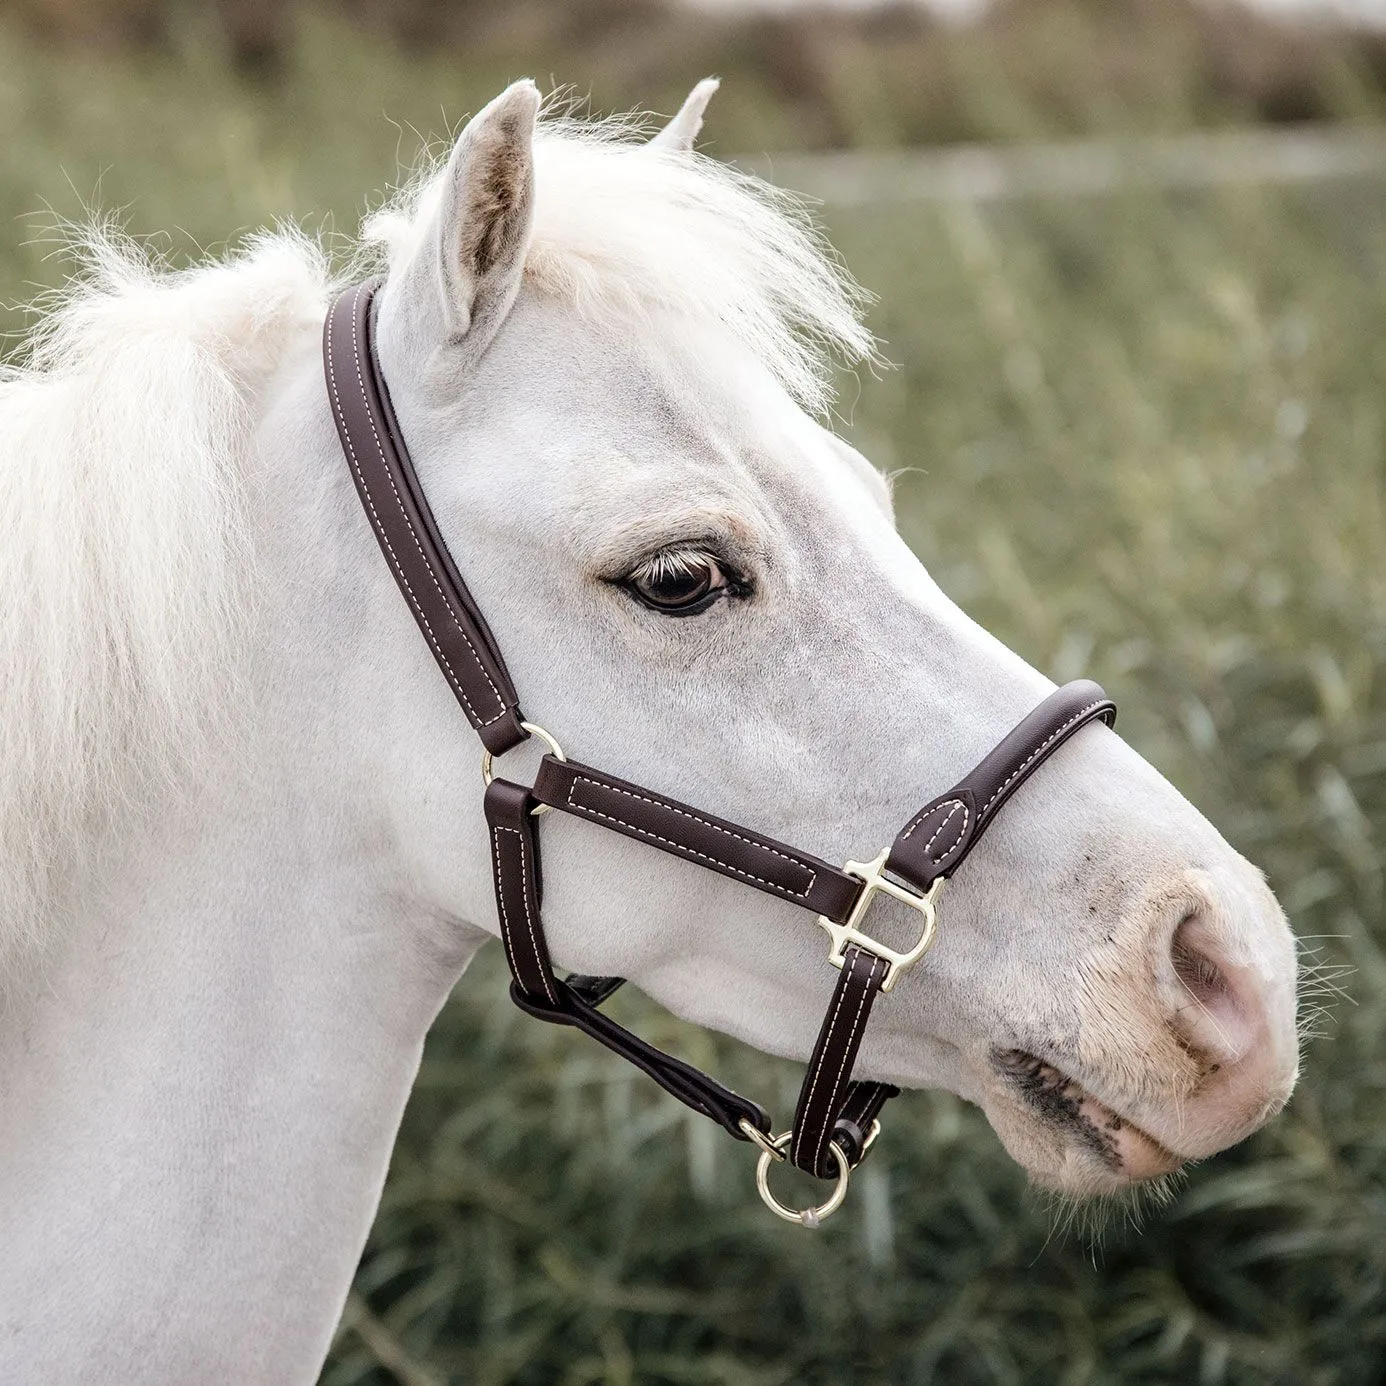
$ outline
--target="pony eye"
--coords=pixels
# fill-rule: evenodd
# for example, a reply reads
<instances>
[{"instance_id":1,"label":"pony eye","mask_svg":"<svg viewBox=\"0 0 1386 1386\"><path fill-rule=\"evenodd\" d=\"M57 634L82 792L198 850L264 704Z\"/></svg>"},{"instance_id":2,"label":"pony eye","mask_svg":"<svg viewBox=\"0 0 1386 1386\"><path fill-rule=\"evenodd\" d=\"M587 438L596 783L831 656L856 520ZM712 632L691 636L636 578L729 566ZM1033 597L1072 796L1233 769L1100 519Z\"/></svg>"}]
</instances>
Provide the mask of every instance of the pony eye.
<instances>
[{"instance_id":1,"label":"pony eye","mask_svg":"<svg viewBox=\"0 0 1386 1386\"><path fill-rule=\"evenodd\" d=\"M672 551L660 554L629 575L625 582L627 589L642 603L654 610L671 614L693 614L704 609L729 589L729 582L717 561L705 553Z\"/></svg>"}]
</instances>

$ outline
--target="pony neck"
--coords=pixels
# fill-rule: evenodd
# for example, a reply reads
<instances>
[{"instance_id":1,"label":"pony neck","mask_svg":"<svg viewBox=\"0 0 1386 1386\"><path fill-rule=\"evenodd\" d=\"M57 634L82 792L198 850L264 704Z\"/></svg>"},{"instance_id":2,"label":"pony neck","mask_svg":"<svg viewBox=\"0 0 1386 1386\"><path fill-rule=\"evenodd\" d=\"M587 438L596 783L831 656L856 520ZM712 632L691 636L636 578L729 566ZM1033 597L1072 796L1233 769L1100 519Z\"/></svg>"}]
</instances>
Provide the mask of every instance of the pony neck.
<instances>
[{"instance_id":1,"label":"pony neck","mask_svg":"<svg viewBox=\"0 0 1386 1386\"><path fill-rule=\"evenodd\" d=\"M220 764L201 768L190 792L164 806L112 859L100 888L83 893L38 992L0 1014L0 1246L0 1381L235 1382L248 1385L316 1380L379 1199L393 1141L431 1020L484 935L430 909L399 852L388 806L352 788L371 779L368 766L350 774L351 728L323 725L322 653L304 633L325 615L296 599L320 584L309 578L257 622L250 720ZM330 457L310 448L279 477L284 544L266 534L266 562L291 561L295 486Z\"/></svg>"}]
</instances>

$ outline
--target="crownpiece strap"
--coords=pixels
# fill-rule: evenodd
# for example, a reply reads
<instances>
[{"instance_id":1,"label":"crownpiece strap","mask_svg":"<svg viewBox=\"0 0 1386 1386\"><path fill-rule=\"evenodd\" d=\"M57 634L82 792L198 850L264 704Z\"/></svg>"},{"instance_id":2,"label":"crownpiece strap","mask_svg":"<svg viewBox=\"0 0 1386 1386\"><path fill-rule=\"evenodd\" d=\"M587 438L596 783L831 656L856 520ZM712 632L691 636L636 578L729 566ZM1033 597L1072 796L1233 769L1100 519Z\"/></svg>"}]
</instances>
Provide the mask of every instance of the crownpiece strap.
<instances>
[{"instance_id":1,"label":"crownpiece strap","mask_svg":"<svg viewBox=\"0 0 1386 1386\"><path fill-rule=\"evenodd\" d=\"M493 637L469 593L444 542L403 441L374 350L372 305L380 282L373 279L344 292L333 303L324 326L324 356L329 402L353 480L382 552L411 611L457 701L488 750L497 755L525 740L515 689Z\"/></svg>"}]
</instances>

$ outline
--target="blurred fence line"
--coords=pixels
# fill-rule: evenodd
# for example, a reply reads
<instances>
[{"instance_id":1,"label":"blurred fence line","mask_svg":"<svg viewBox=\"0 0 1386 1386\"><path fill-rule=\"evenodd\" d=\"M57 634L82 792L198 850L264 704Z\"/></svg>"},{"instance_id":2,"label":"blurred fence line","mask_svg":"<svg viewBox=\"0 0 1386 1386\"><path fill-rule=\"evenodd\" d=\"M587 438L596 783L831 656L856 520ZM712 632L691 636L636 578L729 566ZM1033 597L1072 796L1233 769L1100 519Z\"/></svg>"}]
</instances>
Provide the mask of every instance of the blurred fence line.
<instances>
[{"instance_id":1,"label":"blurred fence line","mask_svg":"<svg viewBox=\"0 0 1386 1386\"><path fill-rule=\"evenodd\" d=\"M733 163L834 205L851 206L956 200L991 202L1041 195L1072 196L1106 195L1126 189L1188 189L1243 183L1306 183L1343 178L1386 177L1386 133L1378 129L1335 129L1249 130L1126 139L1095 138L1016 145L968 145L936 150L853 150L834 153L742 156Z\"/></svg>"}]
</instances>

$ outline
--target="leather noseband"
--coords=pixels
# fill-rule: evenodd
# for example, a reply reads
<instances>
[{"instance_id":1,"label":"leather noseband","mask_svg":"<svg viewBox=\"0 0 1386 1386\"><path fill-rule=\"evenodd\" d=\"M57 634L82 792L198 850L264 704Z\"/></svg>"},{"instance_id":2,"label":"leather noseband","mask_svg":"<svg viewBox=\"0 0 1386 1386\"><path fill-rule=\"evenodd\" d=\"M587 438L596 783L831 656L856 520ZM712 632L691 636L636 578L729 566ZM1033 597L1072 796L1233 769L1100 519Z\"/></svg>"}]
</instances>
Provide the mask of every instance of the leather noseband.
<instances>
[{"instance_id":1,"label":"leather noseband","mask_svg":"<svg viewBox=\"0 0 1386 1386\"><path fill-rule=\"evenodd\" d=\"M896 1086L852 1079L854 1062L874 1003L926 952L934 937L937 891L966 858L1006 801L1053 752L1089 721L1115 722L1115 705L1091 680L1068 683L1044 700L953 788L929 802L909 820L889 848L869 863L849 861L843 868L606 772L567 760L548 732L522 720L518 697L495 641L452 560L412 465L374 349L372 305L380 280L345 289L330 308L324 330L325 381L337 429L358 495L395 580L455 697L482 742L485 797L499 921L517 1006L541 1019L578 1028L637 1066L678 1099L762 1150L756 1181L768 1205L781 1217L813 1227L841 1203L850 1171L865 1156L879 1128L877 1117ZM542 926L538 813L549 807L583 818L809 910L831 937L829 959L840 973L808 1066L790 1131L775 1137L765 1110L694 1068L649 1045L599 1010L623 979L554 974ZM832 1198L817 1209L787 1209L768 1191L768 1169L785 1158L815 1176L838 1179ZM918 941L908 950L895 950L863 931L864 917L877 893L887 894L920 915ZM549 745L532 789L490 775L491 760L533 734Z\"/></svg>"}]
</instances>

